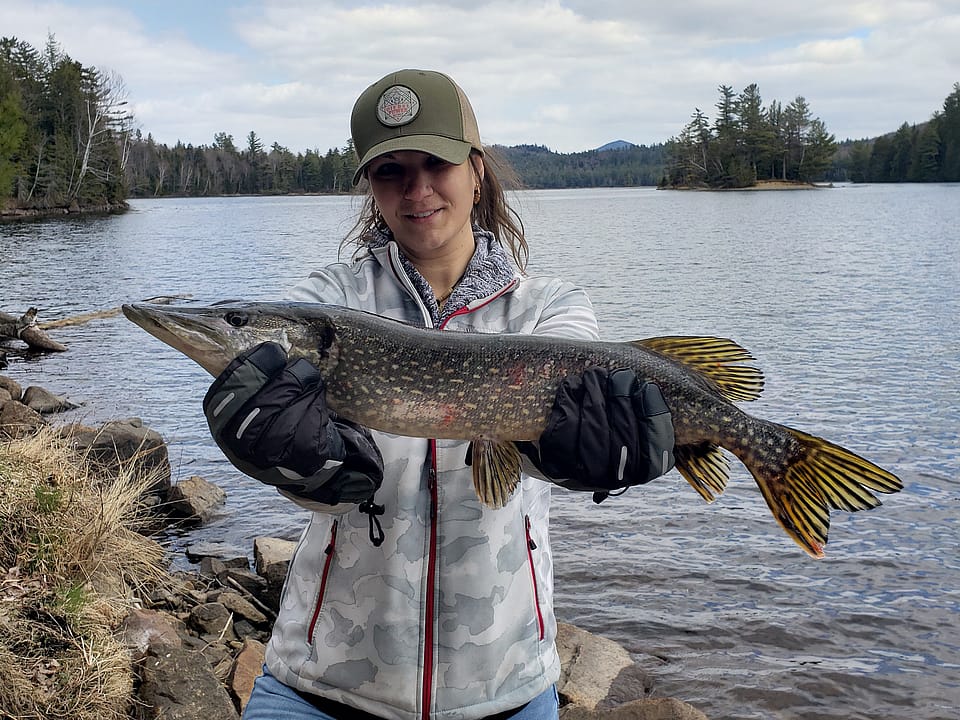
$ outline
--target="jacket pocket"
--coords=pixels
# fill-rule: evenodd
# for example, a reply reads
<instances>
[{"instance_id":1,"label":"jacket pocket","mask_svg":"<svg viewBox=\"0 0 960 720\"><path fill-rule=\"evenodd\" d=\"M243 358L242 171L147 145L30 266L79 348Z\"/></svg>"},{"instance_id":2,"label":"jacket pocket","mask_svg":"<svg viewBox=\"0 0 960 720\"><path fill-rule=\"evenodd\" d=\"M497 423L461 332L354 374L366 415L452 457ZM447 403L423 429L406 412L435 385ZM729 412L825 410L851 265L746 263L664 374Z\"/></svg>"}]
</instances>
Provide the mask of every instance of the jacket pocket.
<instances>
[{"instance_id":1,"label":"jacket pocket","mask_svg":"<svg viewBox=\"0 0 960 720\"><path fill-rule=\"evenodd\" d=\"M531 535L531 522L529 516L525 514L524 519L527 556L530 573L532 587L534 607L538 626L538 634L539 640L543 641L545 633L543 616L540 604L539 591L533 553L537 546Z\"/></svg>"},{"instance_id":2,"label":"jacket pocket","mask_svg":"<svg viewBox=\"0 0 960 720\"><path fill-rule=\"evenodd\" d=\"M334 520L330 532L329 541L327 546L324 551L326 556L324 562L321 576L319 589L314 609L308 629L307 638L308 645L313 645L316 626L323 604L328 579L334 555L336 544L336 539L339 520Z\"/></svg>"}]
</instances>

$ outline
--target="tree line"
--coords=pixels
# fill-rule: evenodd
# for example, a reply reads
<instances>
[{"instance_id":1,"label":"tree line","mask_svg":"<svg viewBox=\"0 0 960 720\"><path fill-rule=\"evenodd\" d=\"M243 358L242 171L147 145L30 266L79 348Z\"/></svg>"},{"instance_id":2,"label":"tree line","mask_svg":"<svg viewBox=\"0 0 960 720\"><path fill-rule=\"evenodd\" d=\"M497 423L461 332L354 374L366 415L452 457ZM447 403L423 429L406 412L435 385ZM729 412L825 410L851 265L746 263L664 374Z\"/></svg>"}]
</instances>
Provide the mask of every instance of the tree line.
<instances>
[{"instance_id":1,"label":"tree line","mask_svg":"<svg viewBox=\"0 0 960 720\"><path fill-rule=\"evenodd\" d=\"M118 75L82 65L64 52L51 35L43 51L15 38L0 37L0 204L32 208L79 206L108 206L122 204L127 193L124 172L129 150L133 118L127 109L126 91Z\"/></svg>"},{"instance_id":2,"label":"tree line","mask_svg":"<svg viewBox=\"0 0 960 720\"><path fill-rule=\"evenodd\" d=\"M185 145L179 142L171 148L155 142L150 134L145 138L136 133L131 146L126 171L126 178L131 197L198 196L250 194L329 193L348 192L358 160L351 140L342 148L332 148L323 153L316 149L295 153L275 142L267 149L254 131L249 131L244 146L237 148L232 134L217 132L211 145Z\"/></svg>"},{"instance_id":3,"label":"tree line","mask_svg":"<svg viewBox=\"0 0 960 720\"><path fill-rule=\"evenodd\" d=\"M952 91L945 99L941 110L935 112L930 121L917 125L903 124L894 132L876 138L845 142L841 144L835 157L831 174L836 179L857 182L960 182L960 83L955 83Z\"/></svg>"},{"instance_id":4,"label":"tree line","mask_svg":"<svg viewBox=\"0 0 960 720\"><path fill-rule=\"evenodd\" d=\"M718 113L712 121L700 108L696 108L689 122L678 135L667 142L667 161L661 185L676 187L699 187L732 188L752 186L761 180L806 181L821 179L830 167L837 142L821 120L813 116L805 97L799 96L785 106L777 100L764 105L758 86L754 82L738 93L729 85L719 85L719 99L715 106Z\"/></svg>"},{"instance_id":5,"label":"tree line","mask_svg":"<svg viewBox=\"0 0 960 720\"><path fill-rule=\"evenodd\" d=\"M0 38L0 206L34 208L120 206L127 197L191 196L349 192L357 158L351 141L340 148L295 152L275 142L269 146L252 130L239 145L228 132L217 132L210 145L175 144L172 148L137 130L127 106L126 91L119 76L82 65L66 54L51 34L42 52L15 38ZM492 148L512 166L524 188L613 187L648 185L695 187L745 187L765 179L808 181L828 179L859 182L960 181L960 82L929 122L914 126L905 124L895 132L875 139L838 143L801 95L785 106L776 100L765 106L755 83L736 93L729 85L720 85L715 119L697 108L679 135L662 144L644 146L616 143L617 148L558 154L539 144Z\"/></svg>"}]
</instances>

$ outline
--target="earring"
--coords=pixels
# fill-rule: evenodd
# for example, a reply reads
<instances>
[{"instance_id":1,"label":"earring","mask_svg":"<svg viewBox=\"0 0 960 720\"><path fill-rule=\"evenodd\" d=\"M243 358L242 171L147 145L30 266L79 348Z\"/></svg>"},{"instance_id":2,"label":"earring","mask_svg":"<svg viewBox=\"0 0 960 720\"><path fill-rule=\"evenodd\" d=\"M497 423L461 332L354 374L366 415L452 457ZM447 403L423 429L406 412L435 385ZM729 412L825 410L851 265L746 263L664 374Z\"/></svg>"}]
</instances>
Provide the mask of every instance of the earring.
<instances>
[{"instance_id":1,"label":"earring","mask_svg":"<svg viewBox=\"0 0 960 720\"><path fill-rule=\"evenodd\" d=\"M479 183L475 185L473 200L474 205L476 205L480 202L481 194L481 189Z\"/></svg>"}]
</instances>

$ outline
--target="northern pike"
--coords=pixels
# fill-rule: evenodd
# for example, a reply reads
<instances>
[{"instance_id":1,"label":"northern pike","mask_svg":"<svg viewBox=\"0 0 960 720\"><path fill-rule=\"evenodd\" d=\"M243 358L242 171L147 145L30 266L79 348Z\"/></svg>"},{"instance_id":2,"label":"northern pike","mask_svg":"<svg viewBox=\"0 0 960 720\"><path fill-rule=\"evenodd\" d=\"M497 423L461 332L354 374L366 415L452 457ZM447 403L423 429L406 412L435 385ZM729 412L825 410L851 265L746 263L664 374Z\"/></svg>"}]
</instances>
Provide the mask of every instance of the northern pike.
<instances>
[{"instance_id":1,"label":"northern pike","mask_svg":"<svg viewBox=\"0 0 960 720\"><path fill-rule=\"evenodd\" d=\"M737 457L753 475L771 512L789 536L813 557L822 557L828 534L830 508L854 512L882 504L871 492L894 493L903 488L896 476L848 450L820 438L746 413L734 403L757 399L764 385L761 371L745 363L755 358L730 339L711 337L659 337L629 342L583 341L532 335L464 333L421 328L358 310L312 303L228 303L204 307L178 307L141 304L123 305L125 316L217 377L237 355L263 341L275 341L286 349L290 358L306 358L321 370L330 409L345 418L375 430L404 436L471 440L474 485L480 500L491 507L502 507L519 482L520 456L514 441L537 441L545 428L560 381L591 366L633 369L638 376L657 383L670 410L675 432L676 469L706 501L711 502L725 489L730 469L722 447Z\"/></svg>"}]
</instances>

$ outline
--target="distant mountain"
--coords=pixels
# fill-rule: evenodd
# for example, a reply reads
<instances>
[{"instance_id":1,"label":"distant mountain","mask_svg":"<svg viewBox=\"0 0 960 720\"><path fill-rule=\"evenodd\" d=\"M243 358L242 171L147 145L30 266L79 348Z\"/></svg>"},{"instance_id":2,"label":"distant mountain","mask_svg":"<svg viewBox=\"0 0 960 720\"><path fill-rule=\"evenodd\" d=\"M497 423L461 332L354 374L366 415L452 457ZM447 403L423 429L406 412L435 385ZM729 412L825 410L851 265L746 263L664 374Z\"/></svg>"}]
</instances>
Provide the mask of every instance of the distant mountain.
<instances>
[{"instance_id":1,"label":"distant mountain","mask_svg":"<svg viewBox=\"0 0 960 720\"><path fill-rule=\"evenodd\" d=\"M635 144L622 140L615 140L595 149L598 151L621 150L637 147Z\"/></svg>"},{"instance_id":2,"label":"distant mountain","mask_svg":"<svg viewBox=\"0 0 960 720\"><path fill-rule=\"evenodd\" d=\"M607 187L642 186L657 185L664 176L665 145L639 146L623 141L616 141L597 149L567 154L555 153L543 145L494 146L495 150L516 172L523 186L527 188Z\"/></svg>"}]
</instances>

